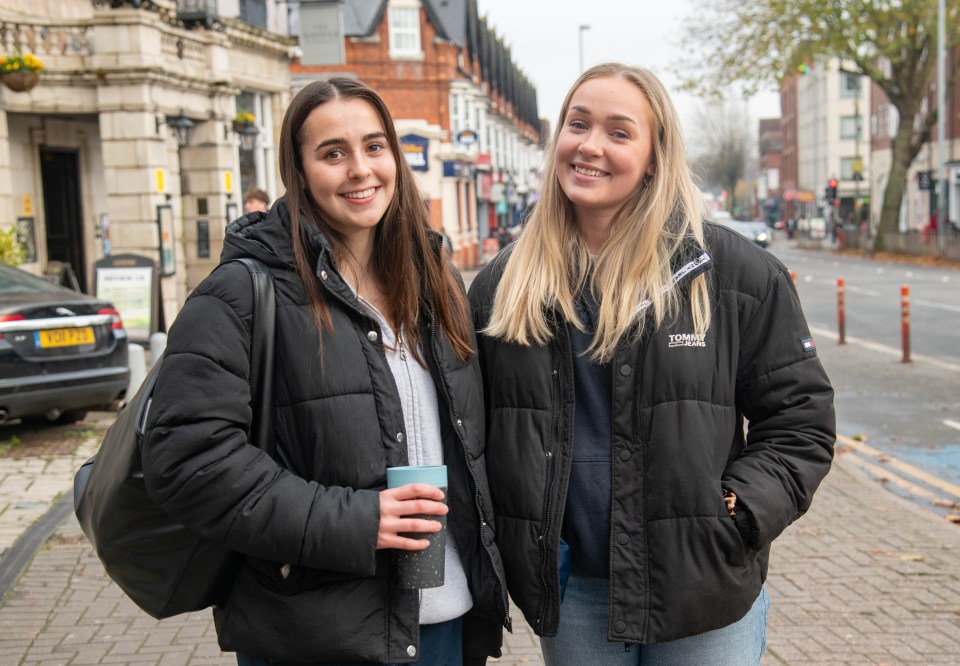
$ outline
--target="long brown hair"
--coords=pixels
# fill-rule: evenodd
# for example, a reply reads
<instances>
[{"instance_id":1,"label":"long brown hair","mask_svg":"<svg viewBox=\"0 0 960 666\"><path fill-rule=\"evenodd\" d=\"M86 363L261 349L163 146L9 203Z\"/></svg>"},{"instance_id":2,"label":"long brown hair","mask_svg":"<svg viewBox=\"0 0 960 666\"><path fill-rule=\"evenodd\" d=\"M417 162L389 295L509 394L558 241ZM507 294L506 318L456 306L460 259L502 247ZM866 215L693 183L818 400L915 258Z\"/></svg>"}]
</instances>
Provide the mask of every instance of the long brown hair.
<instances>
[{"instance_id":1,"label":"long brown hair","mask_svg":"<svg viewBox=\"0 0 960 666\"><path fill-rule=\"evenodd\" d=\"M444 251L431 245L429 217L412 172L403 157L393 120L383 100L372 88L357 80L337 77L308 83L292 100L283 119L279 150L280 175L285 188L290 219L293 248L298 273L304 285L320 339L323 332L333 330L332 320L315 272L316 257L311 255L308 240L311 233L320 231L328 241L336 259L341 260L347 253L343 238L330 224L310 194L302 166L301 148L304 142L304 124L313 110L330 101L360 99L367 101L375 110L384 129L396 166L396 189L392 200L376 229L372 260L382 276L387 276L384 286L387 298L393 307L396 319L412 342L412 350L418 361L423 361L419 351L422 343L418 322L422 307L433 306L438 326L449 340L458 357L465 361L473 352L466 298Z\"/></svg>"},{"instance_id":2,"label":"long brown hair","mask_svg":"<svg viewBox=\"0 0 960 666\"><path fill-rule=\"evenodd\" d=\"M599 319L590 349L596 361L609 361L624 335L641 336L648 322L645 303L649 302L653 328L659 327L665 319L679 313L683 301L675 288L664 291L672 276L671 259L690 241L704 248L702 220L705 210L685 160L680 124L669 94L656 76L648 70L616 63L605 63L590 68L579 77L566 96L547 156L542 194L508 260L496 292L490 322L484 332L522 345L543 344L553 336L543 308L558 306L566 319L582 330L582 324L574 306L576 292L585 284L588 267L593 266L592 288L600 297ZM573 206L558 182L555 151L573 95L585 81L601 78L622 78L639 88L650 105L655 175L637 183L634 193L616 213L610 236L593 262L573 216ZM689 301L696 333L705 333L710 324L710 307L705 276L697 276L691 283Z\"/></svg>"}]
</instances>

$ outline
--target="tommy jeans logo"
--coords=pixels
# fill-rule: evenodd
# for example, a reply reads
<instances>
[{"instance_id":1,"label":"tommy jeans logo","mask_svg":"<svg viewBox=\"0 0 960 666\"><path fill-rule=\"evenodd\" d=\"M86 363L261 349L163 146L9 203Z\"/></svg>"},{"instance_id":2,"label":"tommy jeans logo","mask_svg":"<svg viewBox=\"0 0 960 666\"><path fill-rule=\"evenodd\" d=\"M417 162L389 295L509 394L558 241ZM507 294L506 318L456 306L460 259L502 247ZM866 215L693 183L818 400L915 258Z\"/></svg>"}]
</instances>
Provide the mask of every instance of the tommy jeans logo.
<instances>
[{"instance_id":1,"label":"tommy jeans logo","mask_svg":"<svg viewBox=\"0 0 960 666\"><path fill-rule=\"evenodd\" d=\"M679 347L705 347L705 334L686 333L684 334L669 334L668 348Z\"/></svg>"}]
</instances>

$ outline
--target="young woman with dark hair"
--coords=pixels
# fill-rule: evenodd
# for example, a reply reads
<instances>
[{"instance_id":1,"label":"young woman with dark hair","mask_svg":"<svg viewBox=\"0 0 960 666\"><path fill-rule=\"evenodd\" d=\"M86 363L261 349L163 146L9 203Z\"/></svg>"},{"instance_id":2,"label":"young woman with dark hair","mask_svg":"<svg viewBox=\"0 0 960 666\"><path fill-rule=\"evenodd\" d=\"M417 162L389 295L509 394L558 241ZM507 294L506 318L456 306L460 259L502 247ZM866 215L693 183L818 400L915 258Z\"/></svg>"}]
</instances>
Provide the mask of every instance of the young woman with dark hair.
<instances>
[{"instance_id":1,"label":"young woman with dark hair","mask_svg":"<svg viewBox=\"0 0 960 666\"><path fill-rule=\"evenodd\" d=\"M248 442L251 420L248 353L251 335L252 292L243 267L221 266L194 291L171 329L164 364L156 386L144 456L145 477L151 493L169 511L198 532L218 538L246 557L225 606L213 610L222 649L238 652L239 664L483 664L488 655L499 655L503 625L509 625L501 561L494 540L494 525L485 467L482 387L463 286L429 221L385 104L371 88L355 80L335 78L306 85L293 99L284 118L279 149L281 176L287 191L268 212L251 214L229 226L221 260L249 255L265 262L274 277L277 301L273 442ZM438 521L411 516L448 515L444 586L421 590L400 589L391 567L398 550L422 550L428 542L404 534L436 532ZM447 465L447 503L439 488L418 483L386 490L386 468L407 465Z\"/></svg>"}]
</instances>

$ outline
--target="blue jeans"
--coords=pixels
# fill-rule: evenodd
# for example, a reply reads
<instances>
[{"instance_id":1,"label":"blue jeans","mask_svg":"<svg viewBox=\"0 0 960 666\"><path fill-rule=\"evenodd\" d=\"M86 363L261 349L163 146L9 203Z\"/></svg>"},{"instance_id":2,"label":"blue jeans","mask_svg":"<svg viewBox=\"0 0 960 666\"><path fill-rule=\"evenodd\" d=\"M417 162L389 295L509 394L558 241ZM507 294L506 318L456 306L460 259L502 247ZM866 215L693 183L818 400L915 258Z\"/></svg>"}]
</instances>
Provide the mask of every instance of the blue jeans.
<instances>
[{"instance_id":1,"label":"blue jeans","mask_svg":"<svg viewBox=\"0 0 960 666\"><path fill-rule=\"evenodd\" d=\"M417 666L462 666L462 622L460 617L450 621L420 626L420 657L417 661L408 663ZM291 664L237 654L238 666L306 666L301 663ZM368 666L373 662L341 662L316 662L313 666ZM384 666L401 666L397 664L388 664Z\"/></svg>"},{"instance_id":2,"label":"blue jeans","mask_svg":"<svg viewBox=\"0 0 960 666\"><path fill-rule=\"evenodd\" d=\"M701 664L722 664L726 666L758 666L764 651L767 617L770 602L765 587L744 618L726 627L666 643L639 646L633 644L627 652L623 643L606 641L609 612L609 583L607 579L590 578L571 572L561 610L557 637L540 639L546 666L686 666Z\"/></svg>"}]
</instances>

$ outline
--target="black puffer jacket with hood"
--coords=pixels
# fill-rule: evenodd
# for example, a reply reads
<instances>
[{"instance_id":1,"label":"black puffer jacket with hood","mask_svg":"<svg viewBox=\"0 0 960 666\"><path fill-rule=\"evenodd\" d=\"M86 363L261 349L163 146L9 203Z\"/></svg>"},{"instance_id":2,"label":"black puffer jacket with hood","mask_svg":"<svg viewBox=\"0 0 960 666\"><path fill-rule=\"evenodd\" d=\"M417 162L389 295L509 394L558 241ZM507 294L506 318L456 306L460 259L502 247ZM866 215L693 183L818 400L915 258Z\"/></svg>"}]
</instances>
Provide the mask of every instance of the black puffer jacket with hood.
<instances>
[{"instance_id":1,"label":"black puffer jacket with hood","mask_svg":"<svg viewBox=\"0 0 960 666\"><path fill-rule=\"evenodd\" d=\"M191 294L170 330L164 364L156 385L143 466L150 494L183 523L247 555L227 603L213 612L222 649L291 662L337 661L410 662L419 657L418 592L398 589L391 572L392 550L376 550L380 491L386 487L386 468L408 464L400 397L385 356L379 326L357 303L353 293L337 272L328 244L319 232L310 237L318 277L336 330L323 336L323 361L302 282L295 270L286 204L282 198L269 213L254 213L229 226L221 259L249 256L265 262L274 277L277 305L274 389L275 457L248 443L251 393L248 385L252 290L244 268L233 263L219 267ZM445 463L448 467L448 527L458 546L475 605L464 620L465 663L483 663L486 655L499 655L503 626L509 624L501 560L494 539L494 522L485 466L482 384L476 356L463 363L436 326L428 303L421 323L425 358L437 387Z\"/></svg>"},{"instance_id":2,"label":"black puffer jacket with hood","mask_svg":"<svg viewBox=\"0 0 960 666\"><path fill-rule=\"evenodd\" d=\"M758 596L766 574L770 542L809 507L814 492L830 467L835 433L832 388L819 360L790 275L777 259L728 229L706 224L706 252L692 246L675 262L675 288L681 290L682 314L637 341L621 341L612 363L611 507L609 552L610 606L608 641L645 644L664 642L727 626L744 616ZM560 608L557 556L570 476L574 413L573 366L566 324L558 310L550 312L555 338L545 345L524 347L482 335L478 338L488 412L486 453L510 595L538 635L556 635ZM506 257L503 253L474 280L469 294L478 332L486 327ZM695 335L688 300L688 281L702 273L708 280L713 319L705 336ZM727 488L738 496L737 523L728 515L722 495Z\"/></svg>"}]
</instances>

